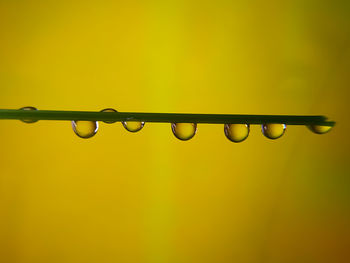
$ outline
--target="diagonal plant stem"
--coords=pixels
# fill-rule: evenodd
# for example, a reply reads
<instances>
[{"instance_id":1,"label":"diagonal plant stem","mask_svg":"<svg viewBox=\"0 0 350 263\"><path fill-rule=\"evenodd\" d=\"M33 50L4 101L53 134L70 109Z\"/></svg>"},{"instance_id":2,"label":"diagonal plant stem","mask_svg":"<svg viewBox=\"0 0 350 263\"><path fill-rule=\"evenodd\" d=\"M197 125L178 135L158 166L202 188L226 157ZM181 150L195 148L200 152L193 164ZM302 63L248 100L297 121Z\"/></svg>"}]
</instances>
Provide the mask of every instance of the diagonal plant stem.
<instances>
[{"instance_id":1,"label":"diagonal plant stem","mask_svg":"<svg viewBox=\"0 0 350 263\"><path fill-rule=\"evenodd\" d=\"M237 123L250 124L255 124L278 123L290 125L319 125L334 126L335 122L326 120L328 119L324 116L314 116L292 115L249 115L227 114L189 114L167 113L150 113L128 112L104 112L82 111L68 111L46 110L24 110L0 109L0 119L11 119L52 120L74 120L97 121L137 121L152 122L175 123L196 123L219 124L233 124Z\"/></svg>"}]
</instances>

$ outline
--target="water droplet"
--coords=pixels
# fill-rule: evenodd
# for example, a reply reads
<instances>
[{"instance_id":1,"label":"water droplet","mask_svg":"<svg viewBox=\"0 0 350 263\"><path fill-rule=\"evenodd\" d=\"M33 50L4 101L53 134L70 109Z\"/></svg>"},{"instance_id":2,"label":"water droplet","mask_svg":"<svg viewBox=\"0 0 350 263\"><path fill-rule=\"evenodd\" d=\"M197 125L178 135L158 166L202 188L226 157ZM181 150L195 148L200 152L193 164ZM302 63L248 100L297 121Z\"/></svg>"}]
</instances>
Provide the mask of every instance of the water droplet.
<instances>
[{"instance_id":1,"label":"water droplet","mask_svg":"<svg viewBox=\"0 0 350 263\"><path fill-rule=\"evenodd\" d=\"M324 134L328 132L333 128L332 126L322 125L311 125L307 127L313 132L317 134Z\"/></svg>"},{"instance_id":2,"label":"water droplet","mask_svg":"<svg viewBox=\"0 0 350 263\"><path fill-rule=\"evenodd\" d=\"M263 124L262 127L262 132L267 138L272 139L277 139L281 137L284 134L286 129L286 125L284 124L278 124L270 123L268 124Z\"/></svg>"},{"instance_id":3,"label":"water droplet","mask_svg":"<svg viewBox=\"0 0 350 263\"><path fill-rule=\"evenodd\" d=\"M118 111L112 108L107 108L100 111L103 112L116 112ZM115 121L102 121L109 124L117 122Z\"/></svg>"},{"instance_id":4,"label":"water droplet","mask_svg":"<svg viewBox=\"0 0 350 263\"><path fill-rule=\"evenodd\" d=\"M250 129L249 124L225 124L224 127L224 131L226 136L230 141L238 143L243 141L248 137Z\"/></svg>"},{"instance_id":5,"label":"water droplet","mask_svg":"<svg viewBox=\"0 0 350 263\"><path fill-rule=\"evenodd\" d=\"M73 130L76 134L77 135L82 138L90 138L94 136L97 133L99 126L97 121L72 121L72 126Z\"/></svg>"},{"instance_id":6,"label":"water droplet","mask_svg":"<svg viewBox=\"0 0 350 263\"><path fill-rule=\"evenodd\" d=\"M176 138L185 141L190 139L193 138L197 131L197 124L195 123L172 123L171 125L172 131Z\"/></svg>"},{"instance_id":7,"label":"water droplet","mask_svg":"<svg viewBox=\"0 0 350 263\"><path fill-rule=\"evenodd\" d=\"M139 131L144 127L145 123L146 122L134 121L123 121L122 123L125 129L129 131L130 132L137 132Z\"/></svg>"},{"instance_id":8,"label":"water droplet","mask_svg":"<svg viewBox=\"0 0 350 263\"><path fill-rule=\"evenodd\" d=\"M22 110L31 111L34 110L38 110L37 108L30 106L25 106L27 107L23 107L18 110ZM38 121L39 120L24 119L22 119L20 120L26 123L34 123Z\"/></svg>"}]
</instances>

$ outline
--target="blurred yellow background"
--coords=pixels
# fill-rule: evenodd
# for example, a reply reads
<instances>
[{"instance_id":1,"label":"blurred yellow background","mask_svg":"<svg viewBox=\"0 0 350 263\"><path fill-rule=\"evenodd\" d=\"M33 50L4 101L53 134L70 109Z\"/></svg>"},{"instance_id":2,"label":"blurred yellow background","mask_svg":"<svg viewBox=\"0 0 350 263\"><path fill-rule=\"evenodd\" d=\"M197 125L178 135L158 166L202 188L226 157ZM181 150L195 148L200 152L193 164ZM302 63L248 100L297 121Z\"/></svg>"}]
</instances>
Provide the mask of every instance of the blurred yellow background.
<instances>
[{"instance_id":1,"label":"blurred yellow background","mask_svg":"<svg viewBox=\"0 0 350 263\"><path fill-rule=\"evenodd\" d=\"M350 58L350 1L277 0L261 1L133 1L16 1L0 0L0 108L16 109L28 105L40 109L97 111L109 107L122 111L198 113L257 114L322 114L338 123L329 134L315 135L303 126L288 126L285 136L275 141L269 140L262 135L259 126L252 126L249 139L236 145L225 138L222 125L198 125L198 133L191 141L183 142L174 137L169 124L148 124L138 133L127 132L121 125L100 123L100 131L92 139L82 139L73 134L70 122L46 121L28 124L13 120L0 120L0 262L9 263L50 262L65 263L92 262L155 263L296 262L349 262L350 226L349 110Z\"/></svg>"}]
</instances>

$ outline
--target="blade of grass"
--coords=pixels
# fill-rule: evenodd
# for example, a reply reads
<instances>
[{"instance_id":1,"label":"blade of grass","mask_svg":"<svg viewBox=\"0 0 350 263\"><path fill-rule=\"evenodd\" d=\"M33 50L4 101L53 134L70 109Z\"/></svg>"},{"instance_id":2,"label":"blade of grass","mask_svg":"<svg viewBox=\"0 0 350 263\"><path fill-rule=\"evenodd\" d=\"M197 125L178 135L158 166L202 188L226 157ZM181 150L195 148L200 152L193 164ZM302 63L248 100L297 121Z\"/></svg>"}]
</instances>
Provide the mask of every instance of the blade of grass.
<instances>
[{"instance_id":1,"label":"blade of grass","mask_svg":"<svg viewBox=\"0 0 350 263\"><path fill-rule=\"evenodd\" d=\"M249 115L227 114L189 114L167 113L148 113L126 112L104 112L82 111L67 111L45 110L22 110L0 109L0 119L11 119L52 120L70 120L103 121L137 121L152 122L175 123L196 123L219 124L233 124L237 123L254 124L277 123L281 123L289 125L321 125L334 126L335 122L327 121L325 116L314 116L292 115Z\"/></svg>"}]
</instances>

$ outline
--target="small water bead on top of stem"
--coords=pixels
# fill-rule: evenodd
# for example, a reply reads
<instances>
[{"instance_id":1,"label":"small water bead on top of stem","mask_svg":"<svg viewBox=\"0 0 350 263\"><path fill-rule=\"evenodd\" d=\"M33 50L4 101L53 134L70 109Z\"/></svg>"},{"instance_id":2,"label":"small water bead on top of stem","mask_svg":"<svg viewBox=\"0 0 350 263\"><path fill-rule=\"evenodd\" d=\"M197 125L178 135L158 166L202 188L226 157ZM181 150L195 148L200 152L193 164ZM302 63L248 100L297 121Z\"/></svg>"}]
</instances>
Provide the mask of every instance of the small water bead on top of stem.
<instances>
[{"instance_id":1,"label":"small water bead on top of stem","mask_svg":"<svg viewBox=\"0 0 350 263\"><path fill-rule=\"evenodd\" d=\"M183 141L189 140L192 138L193 138L197 131L197 124L195 123L172 123L171 125L172 131L176 138L177 138Z\"/></svg>"},{"instance_id":2,"label":"small water bead on top of stem","mask_svg":"<svg viewBox=\"0 0 350 263\"><path fill-rule=\"evenodd\" d=\"M27 107L23 107L18 110L34 111L38 110L37 108L30 106L25 106ZM34 123L38 121L38 120L25 119L21 119L22 122L29 123Z\"/></svg>"},{"instance_id":3,"label":"small water bead on top of stem","mask_svg":"<svg viewBox=\"0 0 350 263\"><path fill-rule=\"evenodd\" d=\"M137 132L141 130L144 127L145 123L146 122L134 121L123 121L122 123L125 129L129 131L130 132ZM101 110L101 112L118 112L118 111L112 108L108 108ZM109 123L109 124L117 122L115 121L104 121L105 123Z\"/></svg>"},{"instance_id":4,"label":"small water bead on top of stem","mask_svg":"<svg viewBox=\"0 0 350 263\"><path fill-rule=\"evenodd\" d=\"M262 132L265 136L266 137L270 139L277 139L281 137L285 132L286 128L286 126L285 124L273 123L269 123L267 124L263 124L262 127Z\"/></svg>"},{"instance_id":5,"label":"small water bead on top of stem","mask_svg":"<svg viewBox=\"0 0 350 263\"><path fill-rule=\"evenodd\" d=\"M100 111L101 112L109 112L113 113L114 112L118 112L118 111L112 108L107 108ZM117 122L115 121L111 120L113 121L102 121L109 124L111 124Z\"/></svg>"},{"instance_id":6,"label":"small water bead on top of stem","mask_svg":"<svg viewBox=\"0 0 350 263\"><path fill-rule=\"evenodd\" d=\"M249 124L225 124L224 127L224 131L227 138L231 141L236 143L244 141L249 135L250 129L250 128Z\"/></svg>"},{"instance_id":7,"label":"small water bead on top of stem","mask_svg":"<svg viewBox=\"0 0 350 263\"><path fill-rule=\"evenodd\" d=\"M97 133L99 126L97 121L72 121L72 127L75 134L81 138L87 139L92 137Z\"/></svg>"},{"instance_id":8,"label":"small water bead on top of stem","mask_svg":"<svg viewBox=\"0 0 350 263\"><path fill-rule=\"evenodd\" d=\"M134 121L123 121L122 123L125 129L130 132L137 132L139 131L144 127L145 123L146 122Z\"/></svg>"},{"instance_id":9,"label":"small water bead on top of stem","mask_svg":"<svg viewBox=\"0 0 350 263\"><path fill-rule=\"evenodd\" d=\"M329 132L333 127L334 126L324 125L308 125L310 126L306 126L314 133L319 134L324 134Z\"/></svg>"}]
</instances>

